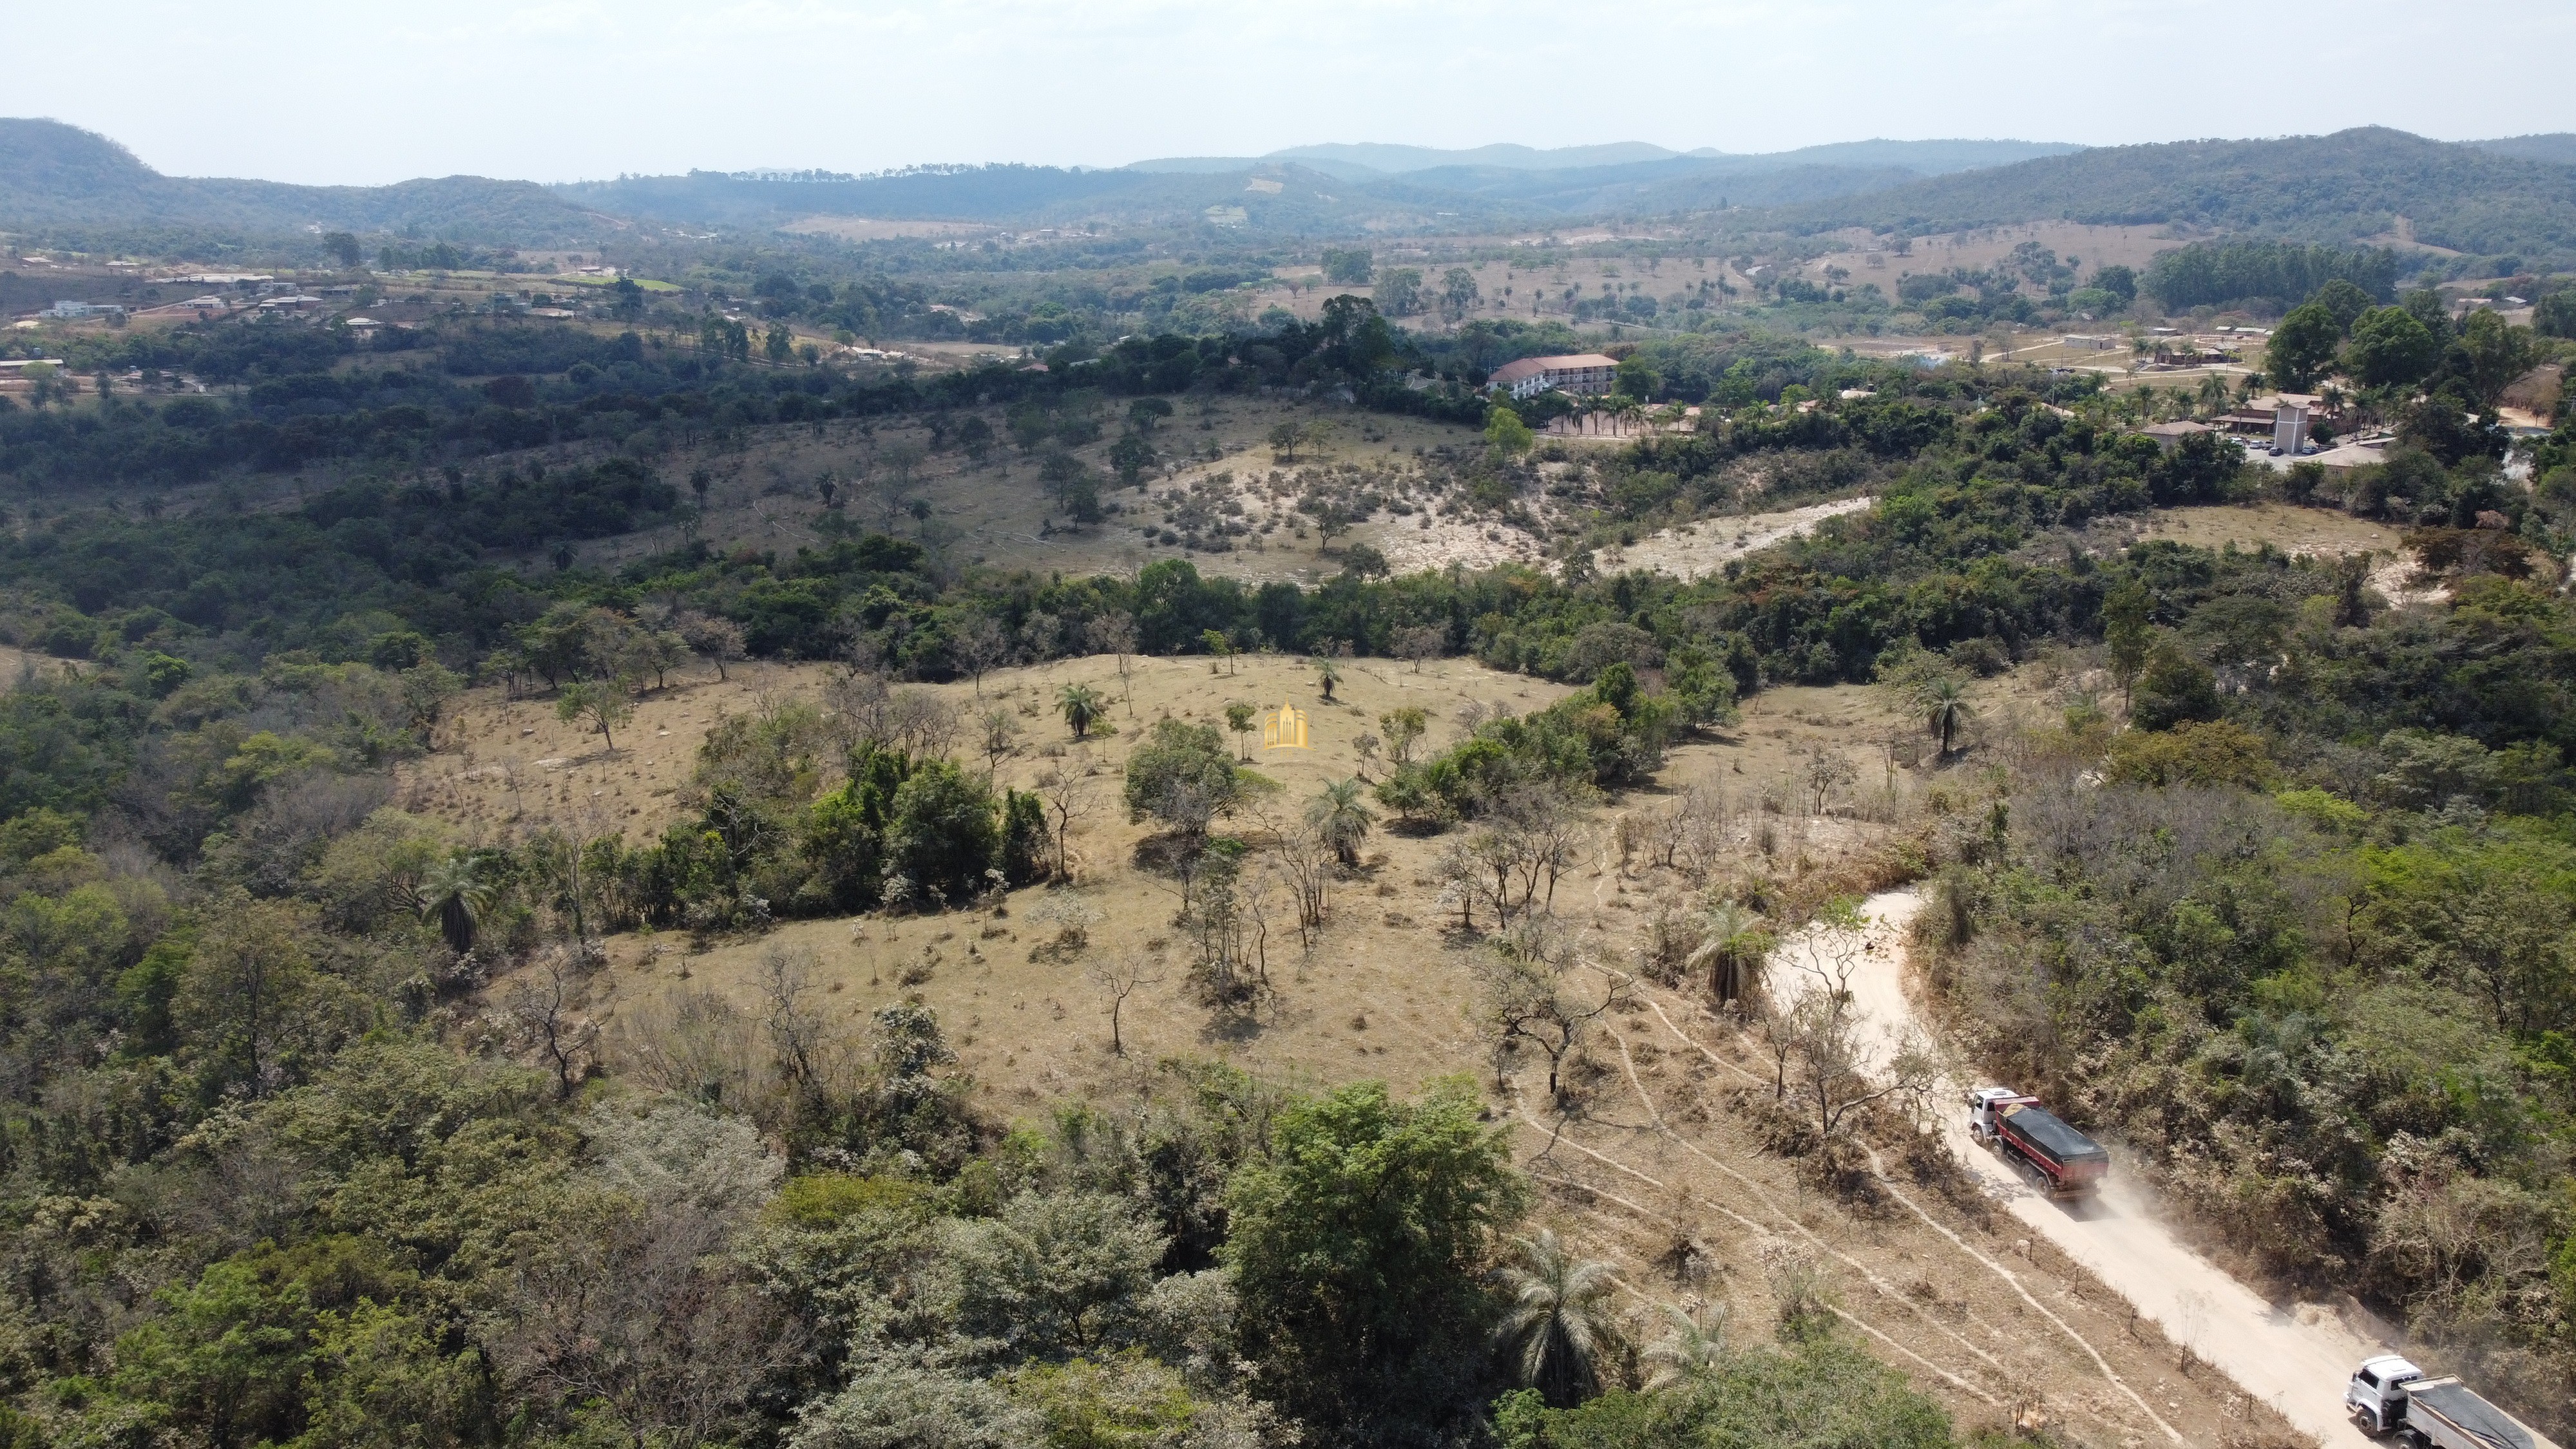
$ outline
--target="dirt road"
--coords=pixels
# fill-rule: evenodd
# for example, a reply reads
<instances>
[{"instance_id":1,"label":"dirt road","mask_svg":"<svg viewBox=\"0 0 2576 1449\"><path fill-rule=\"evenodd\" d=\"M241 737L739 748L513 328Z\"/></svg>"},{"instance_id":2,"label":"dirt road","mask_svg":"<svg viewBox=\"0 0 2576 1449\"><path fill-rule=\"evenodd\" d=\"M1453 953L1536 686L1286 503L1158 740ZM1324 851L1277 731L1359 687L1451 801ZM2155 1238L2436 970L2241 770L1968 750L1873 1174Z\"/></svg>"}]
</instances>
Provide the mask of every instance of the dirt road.
<instances>
[{"instance_id":1,"label":"dirt road","mask_svg":"<svg viewBox=\"0 0 2576 1449\"><path fill-rule=\"evenodd\" d=\"M2362 1449L2371 1444L2344 1415L2340 1395L2353 1366L2383 1346L2352 1331L2333 1310L2316 1305L2275 1306L2180 1242L2166 1227L2140 1177L2116 1160L2109 1185L2096 1200L2073 1205L2054 1201L2035 1191L2003 1159L1967 1138L1962 1100L1964 1082L1944 1087L1944 1124L1956 1155L1995 1199L2093 1273L2167 1333L2331 1449ZM1782 964L1797 972L1830 971L1835 958L1849 963L1848 986L1879 1052L1888 1055L1907 1036L1929 1037L1929 1024L1910 999L1904 933L1921 901L1913 890L1871 896L1864 908L1870 924L1859 943L1798 939L1784 946Z\"/></svg>"}]
</instances>

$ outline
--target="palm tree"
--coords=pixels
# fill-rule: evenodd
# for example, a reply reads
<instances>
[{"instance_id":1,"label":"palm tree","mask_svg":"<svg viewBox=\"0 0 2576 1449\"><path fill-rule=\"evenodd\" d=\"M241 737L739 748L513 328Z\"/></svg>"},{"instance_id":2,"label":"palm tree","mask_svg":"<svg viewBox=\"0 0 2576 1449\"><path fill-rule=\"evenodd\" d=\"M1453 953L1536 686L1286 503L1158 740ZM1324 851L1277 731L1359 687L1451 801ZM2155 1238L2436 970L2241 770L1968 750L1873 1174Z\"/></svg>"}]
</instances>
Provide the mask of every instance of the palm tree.
<instances>
[{"instance_id":1,"label":"palm tree","mask_svg":"<svg viewBox=\"0 0 2576 1449\"><path fill-rule=\"evenodd\" d=\"M1650 1393L1691 1386L1714 1374L1724 1360L1727 1348L1725 1304L1715 1305L1711 1323L1703 1325L1698 1318L1668 1305L1657 1305L1669 1324L1666 1334L1642 1351L1641 1357L1650 1368L1644 1387Z\"/></svg>"},{"instance_id":2,"label":"palm tree","mask_svg":"<svg viewBox=\"0 0 2576 1449\"><path fill-rule=\"evenodd\" d=\"M1061 689L1058 696L1057 709L1072 731L1076 741L1084 739L1090 726L1105 713L1105 700L1088 685L1068 684Z\"/></svg>"},{"instance_id":3,"label":"palm tree","mask_svg":"<svg viewBox=\"0 0 2576 1449\"><path fill-rule=\"evenodd\" d=\"M2223 379L2214 373L2204 377L2199 385L2198 394L2200 409L2205 416L2215 416L2226 408L2227 386Z\"/></svg>"},{"instance_id":4,"label":"palm tree","mask_svg":"<svg viewBox=\"0 0 2576 1449\"><path fill-rule=\"evenodd\" d=\"M1511 1352L1520 1381L1538 1389L1552 1403L1571 1404L1599 1389L1605 1365L1619 1350L1619 1330L1608 1301L1614 1285L1612 1264L1577 1259L1566 1253L1552 1230L1541 1229L1534 1238L1514 1239L1515 1260L1497 1271L1513 1301L1496 1330L1496 1343Z\"/></svg>"},{"instance_id":5,"label":"palm tree","mask_svg":"<svg viewBox=\"0 0 2576 1449\"><path fill-rule=\"evenodd\" d=\"M1737 1001L1749 993L1755 977L1776 942L1756 913L1733 901L1721 901L1702 916L1700 943L1688 959L1692 967L1707 967L1712 997L1721 1004Z\"/></svg>"},{"instance_id":6,"label":"palm tree","mask_svg":"<svg viewBox=\"0 0 2576 1449\"><path fill-rule=\"evenodd\" d=\"M1340 864L1355 868L1359 862L1359 851L1376 818L1362 803L1362 785L1355 777L1326 784L1308 808L1308 819L1319 826L1325 839L1332 847Z\"/></svg>"},{"instance_id":7,"label":"palm tree","mask_svg":"<svg viewBox=\"0 0 2576 1449\"><path fill-rule=\"evenodd\" d=\"M1924 686L1922 699L1927 729L1936 734L1940 742L1940 757L1945 760L1952 751L1953 740L1958 729L1975 718L1975 713L1966 700L1964 683L1955 676L1944 674L1930 679Z\"/></svg>"},{"instance_id":8,"label":"palm tree","mask_svg":"<svg viewBox=\"0 0 2576 1449\"><path fill-rule=\"evenodd\" d=\"M484 876L480 861L470 852L458 851L431 865L417 890L420 913L426 919L434 919L447 943L460 955L471 951L480 923L495 899L494 885Z\"/></svg>"},{"instance_id":9,"label":"palm tree","mask_svg":"<svg viewBox=\"0 0 2576 1449\"><path fill-rule=\"evenodd\" d=\"M1333 701L1333 692L1341 677L1338 668L1330 658L1318 658L1315 663L1323 699L1327 702Z\"/></svg>"}]
</instances>

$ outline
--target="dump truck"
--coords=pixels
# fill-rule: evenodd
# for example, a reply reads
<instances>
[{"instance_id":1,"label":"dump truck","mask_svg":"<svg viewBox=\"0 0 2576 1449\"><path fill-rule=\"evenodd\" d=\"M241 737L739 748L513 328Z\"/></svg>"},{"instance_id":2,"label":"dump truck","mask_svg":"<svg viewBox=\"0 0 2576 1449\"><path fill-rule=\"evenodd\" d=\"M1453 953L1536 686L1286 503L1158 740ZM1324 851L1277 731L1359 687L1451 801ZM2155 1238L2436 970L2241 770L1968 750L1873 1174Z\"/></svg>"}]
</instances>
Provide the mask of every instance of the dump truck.
<instances>
[{"instance_id":1,"label":"dump truck","mask_svg":"<svg viewBox=\"0 0 2576 1449\"><path fill-rule=\"evenodd\" d=\"M2428 1377L2415 1364L2392 1354L2367 1359L2350 1378L2345 1401L2361 1428L2372 1437L2394 1436L2418 1449L2538 1449L2548 1443L2514 1418L2473 1391L2455 1376Z\"/></svg>"},{"instance_id":2,"label":"dump truck","mask_svg":"<svg viewBox=\"0 0 2576 1449\"><path fill-rule=\"evenodd\" d=\"M2037 1099L2002 1086L1985 1086L1968 1093L1970 1136L2010 1159L2025 1163L2039 1176L2052 1196L2080 1196L2096 1191L2109 1170L2109 1155L2103 1147L2041 1106Z\"/></svg>"}]
</instances>

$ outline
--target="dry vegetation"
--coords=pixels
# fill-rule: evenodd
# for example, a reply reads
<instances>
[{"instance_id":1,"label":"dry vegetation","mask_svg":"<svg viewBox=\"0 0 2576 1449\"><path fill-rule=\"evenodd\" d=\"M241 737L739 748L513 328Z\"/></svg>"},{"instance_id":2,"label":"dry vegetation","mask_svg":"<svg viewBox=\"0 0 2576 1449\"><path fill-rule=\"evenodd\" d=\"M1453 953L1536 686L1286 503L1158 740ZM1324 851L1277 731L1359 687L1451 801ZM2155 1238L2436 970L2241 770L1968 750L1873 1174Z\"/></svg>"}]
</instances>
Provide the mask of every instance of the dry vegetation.
<instances>
[{"instance_id":1,"label":"dry vegetation","mask_svg":"<svg viewBox=\"0 0 2576 1449\"><path fill-rule=\"evenodd\" d=\"M1097 657L1008 670L930 691L960 710L1007 710L1022 729L994 768L1000 781L1031 787L1049 773L1077 782L1071 885L1020 890L975 910L800 921L748 938L638 933L612 938L596 971L569 983L568 1009L613 1065L708 999L756 1014L783 969L805 972L826 1020L856 1032L873 1009L909 998L938 1011L984 1106L999 1117L1042 1116L1069 1099L1113 1104L1141 1090L1167 1055L1221 1056L1276 1081L1324 1085L1373 1076L1408 1090L1438 1075L1475 1074L1544 1194L1541 1219L1614 1266L1643 1333L1651 1304L1732 1316L1739 1333L1761 1335L1777 1313L1823 1307L1970 1426L2021 1427L2088 1444L2209 1443L2278 1434L2277 1421L2173 1346L2047 1244L2031 1245L1916 1134L1915 1104L1868 1118L1888 1179L1845 1156L1838 1181L1813 1153L1786 1152L1761 1032L1699 990L1695 970L1655 985L1659 951L1711 883L1764 881L1785 918L1902 876L1902 847L1940 824L1926 806L1965 792L1977 754L1935 771L1918 728L1869 689L1781 688L1760 695L1738 728L1676 750L1658 782L1568 822L1570 849L1552 896L1560 971L1549 978L1575 1011L1570 1050L1498 1053L1492 950L1442 894L1437 857L1457 837L1374 832L1354 868L1329 874L1325 928L1303 949L1286 900L1273 905L1261 990L1248 1011L1213 1010L1194 986L1175 882L1141 863L1151 827L1128 824L1117 802L1124 757L1157 718L1219 723L1232 700L1309 709L1314 749L1252 751L1282 792L1230 828L1261 847L1323 783L1366 768L1358 740L1388 710L1417 705L1436 722L1424 748L1456 734L1462 711L1543 708L1563 689L1465 663L1346 662L1330 705L1306 662L1254 656L1226 665L1139 657ZM639 838L678 817L675 794L711 721L823 686L823 668L736 668L731 682L693 681L644 698L613 755L536 705L477 694L453 717L444 750L405 772L401 800L479 839L502 840L585 811L608 813ZM1998 738L2063 680L2053 666L2032 666L1976 687L1984 735ZM1048 706L1068 682L1102 690L1115 732L1075 746ZM524 1004L559 987L534 969L493 984L494 1002Z\"/></svg>"},{"instance_id":2,"label":"dry vegetation","mask_svg":"<svg viewBox=\"0 0 2576 1449\"><path fill-rule=\"evenodd\" d=\"M1489 562L1483 521L1423 527L1431 503L1424 454L1474 441L1466 428L1331 407L1227 398L1188 404L1150 436L1160 456L1141 490L1119 486L1106 456L1118 429L1070 452L1099 476L1103 506L1117 510L1098 526L1069 527L1034 458L1000 442L981 464L954 450L937 450L926 428L833 424L769 429L741 448L677 450L655 462L673 480L705 468L713 477L701 535L719 549L792 550L822 542L823 484L828 478L852 521L924 538L966 563L1069 573L1131 572L1158 557L1190 556L1203 572L1256 580L1310 581L1339 570L1340 560L1287 508L1319 478L1349 481L1403 505L1330 540L1335 548L1366 542L1407 567ZM1138 525L1188 527L1188 516L1165 520L1194 501L1205 523L1243 521L1250 529L1219 552L1147 543ZM581 550L584 561L609 567L677 544L676 528L600 541ZM1309 436L1284 458L1267 438L1284 421ZM917 498L930 504L929 520L886 514L890 503ZM1428 532L1455 546L1438 558L1422 557ZM998 435L1006 421L997 410L985 418Z\"/></svg>"}]
</instances>

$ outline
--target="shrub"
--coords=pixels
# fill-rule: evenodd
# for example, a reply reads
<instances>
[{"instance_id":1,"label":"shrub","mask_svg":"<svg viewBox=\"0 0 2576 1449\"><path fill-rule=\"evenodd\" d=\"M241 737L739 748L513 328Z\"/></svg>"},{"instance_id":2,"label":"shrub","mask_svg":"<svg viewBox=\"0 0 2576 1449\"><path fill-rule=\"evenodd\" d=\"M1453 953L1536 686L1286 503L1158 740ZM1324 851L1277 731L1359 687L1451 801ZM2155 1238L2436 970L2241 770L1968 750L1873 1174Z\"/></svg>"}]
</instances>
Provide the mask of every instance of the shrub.
<instances>
[{"instance_id":1,"label":"shrub","mask_svg":"<svg viewBox=\"0 0 2576 1449\"><path fill-rule=\"evenodd\" d=\"M2250 789L2262 789L2275 775L2264 739L2232 722L2183 720L2164 733L2130 730L2113 742L2105 768L2105 779L2118 783L2161 788L2171 784L2232 785Z\"/></svg>"}]
</instances>

